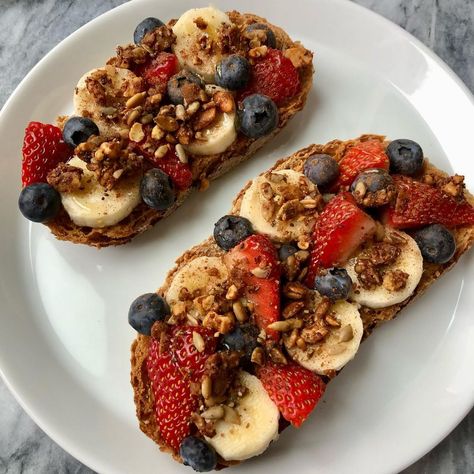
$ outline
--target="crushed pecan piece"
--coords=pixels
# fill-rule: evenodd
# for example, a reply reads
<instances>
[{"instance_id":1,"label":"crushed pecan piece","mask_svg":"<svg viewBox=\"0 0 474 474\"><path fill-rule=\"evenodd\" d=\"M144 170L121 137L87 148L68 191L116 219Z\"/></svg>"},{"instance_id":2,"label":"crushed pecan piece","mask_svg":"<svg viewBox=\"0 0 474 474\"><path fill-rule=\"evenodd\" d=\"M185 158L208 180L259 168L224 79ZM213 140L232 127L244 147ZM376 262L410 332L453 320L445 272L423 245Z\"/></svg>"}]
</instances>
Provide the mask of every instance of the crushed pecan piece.
<instances>
[{"instance_id":1,"label":"crushed pecan piece","mask_svg":"<svg viewBox=\"0 0 474 474\"><path fill-rule=\"evenodd\" d=\"M65 163L59 163L58 166L48 173L47 178L47 182L59 192L73 192L82 188L82 182L83 170Z\"/></svg>"}]
</instances>

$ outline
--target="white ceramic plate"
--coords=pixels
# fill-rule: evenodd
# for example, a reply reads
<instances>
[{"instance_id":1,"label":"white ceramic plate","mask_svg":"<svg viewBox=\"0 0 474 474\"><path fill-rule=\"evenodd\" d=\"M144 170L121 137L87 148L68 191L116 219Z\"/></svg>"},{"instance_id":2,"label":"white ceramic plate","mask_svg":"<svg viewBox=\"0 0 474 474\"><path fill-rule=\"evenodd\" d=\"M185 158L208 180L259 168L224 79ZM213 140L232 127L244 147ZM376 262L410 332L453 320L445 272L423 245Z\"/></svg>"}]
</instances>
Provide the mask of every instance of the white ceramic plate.
<instances>
[{"instance_id":1,"label":"white ceramic plate","mask_svg":"<svg viewBox=\"0 0 474 474\"><path fill-rule=\"evenodd\" d=\"M464 86L442 62L411 36L381 17L343 0L294 0L289 14L289 2L243 0L235 3L213 0L222 9L238 8L265 16L316 52L315 88L304 110L274 142L247 163L212 185L208 193L196 195L171 217L125 247L100 250L55 241L44 226L28 224L16 210L20 179L20 149L24 125L31 120L49 121L71 109L72 89L83 72L102 64L113 52L116 44L128 42L137 23L146 16L177 17L182 11L208 1L143 0L123 5L93 21L66 39L35 67L14 93L0 116L1 235L0 239L1 266L0 371L24 408L49 435L73 455L97 471L111 473L191 472L175 463L140 432L135 419L129 379L129 345L134 335L126 321L127 308L135 296L158 287L176 257L211 233L214 222L227 211L235 194L248 179L270 166L278 158L312 142L324 142L335 137L349 138L365 132L386 134L392 138L409 137L418 141L437 166L465 174L472 190L474 186L474 167L467 151L472 149L473 99ZM448 434L474 404L473 254L462 261L397 320L379 329L362 347L355 361L330 385L323 402L301 430L287 429L279 441L264 455L231 470L236 473L302 473L395 472L415 461Z\"/></svg>"}]
</instances>

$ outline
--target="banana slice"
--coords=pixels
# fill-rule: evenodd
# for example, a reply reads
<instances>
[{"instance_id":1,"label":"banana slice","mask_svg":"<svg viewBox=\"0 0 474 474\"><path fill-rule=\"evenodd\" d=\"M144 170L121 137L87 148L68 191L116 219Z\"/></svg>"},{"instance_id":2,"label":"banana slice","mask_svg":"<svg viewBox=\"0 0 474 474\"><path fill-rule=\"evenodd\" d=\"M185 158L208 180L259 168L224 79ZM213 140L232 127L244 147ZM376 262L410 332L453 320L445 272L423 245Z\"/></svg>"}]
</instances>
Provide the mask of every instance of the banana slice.
<instances>
[{"instance_id":1,"label":"banana slice","mask_svg":"<svg viewBox=\"0 0 474 474\"><path fill-rule=\"evenodd\" d=\"M84 161L77 157L73 157L67 164L82 169L84 173L82 180L84 185L84 189L72 192L64 192L60 193L63 206L71 219L76 225L96 228L100 228L115 225L129 215L136 206L140 203L141 199L139 187L140 177L136 176L125 179L121 181L111 190L107 190L101 185L97 181L94 173L88 170Z\"/></svg>"},{"instance_id":2,"label":"banana slice","mask_svg":"<svg viewBox=\"0 0 474 474\"><path fill-rule=\"evenodd\" d=\"M292 203L305 198L307 194L318 195L317 187L306 178L303 174L293 170L288 169L276 171L270 174L261 175L255 179L245 193L241 204L240 215L250 220L255 231L268 235L271 239L282 242L294 240L298 240L301 236L310 232L314 224L314 218L305 216L298 210L293 218L284 220L282 216L282 212L287 204L280 205L277 200L289 190L292 196ZM279 182L273 175L279 175L284 177L284 181Z\"/></svg>"},{"instance_id":3,"label":"banana slice","mask_svg":"<svg viewBox=\"0 0 474 474\"><path fill-rule=\"evenodd\" d=\"M119 132L126 126L115 122L111 119L119 106L123 105L127 98L133 95L135 91L133 81L137 76L129 70L108 65L103 68L93 69L82 76L76 87L74 95L74 106L76 115L90 117L97 125L101 135L108 136ZM91 93L94 89L93 85L98 83L99 78L105 84L97 86L99 92ZM104 94L110 98L105 105L101 99ZM128 97L123 97L125 92ZM111 101L112 105L106 105Z\"/></svg>"},{"instance_id":4,"label":"banana slice","mask_svg":"<svg viewBox=\"0 0 474 474\"><path fill-rule=\"evenodd\" d=\"M420 251L415 241L407 234L403 232L390 230L386 227L386 233L390 234L395 232L405 240L405 244L400 246L401 252L397 259L389 266L384 271L384 283L372 289L365 289L360 285L354 285L353 290L349 297L353 301L365 306L376 309L383 308L402 302L414 292L421 278L423 271L423 259ZM397 290L397 286L391 280L393 272L397 270L407 275L405 285L401 288ZM354 268L356 261L356 257L348 262L345 267L353 282L357 284L358 280L358 276Z\"/></svg>"},{"instance_id":5,"label":"banana slice","mask_svg":"<svg viewBox=\"0 0 474 474\"><path fill-rule=\"evenodd\" d=\"M242 461L261 454L266 450L270 443L278 438L279 412L277 407L272 401L258 378L242 370L239 375L240 383L247 388L247 392L240 400L235 409L240 419L240 424L233 424L221 419L215 424L216 434L211 438L206 438L220 456L227 461Z\"/></svg>"},{"instance_id":6,"label":"banana slice","mask_svg":"<svg viewBox=\"0 0 474 474\"><path fill-rule=\"evenodd\" d=\"M217 64L220 62L223 56L218 36L224 25L232 25L232 23L227 15L223 12L210 6L209 7L192 9L184 12L173 27L173 31L176 36L176 41L173 47L173 51L176 55L182 67L190 70L202 76L205 81L209 83L213 83Z\"/></svg>"},{"instance_id":7,"label":"banana slice","mask_svg":"<svg viewBox=\"0 0 474 474\"><path fill-rule=\"evenodd\" d=\"M327 337L320 343L313 345L308 345L306 352L296 346L292 347L286 346L291 357L302 366L321 375L330 370L340 370L354 357L359 347L363 332L363 323L356 305L342 300L335 303L329 311L334 311L336 319L340 322L340 328L332 329Z\"/></svg>"},{"instance_id":8,"label":"banana slice","mask_svg":"<svg viewBox=\"0 0 474 474\"><path fill-rule=\"evenodd\" d=\"M221 258L217 257L212 257L202 256L196 258L188 263L177 272L172 281L166 293L166 300L171 305L179 301L180 292L184 287L191 294L197 290L201 290L204 295L209 293L212 288L227 281L228 277L228 271Z\"/></svg>"}]
</instances>

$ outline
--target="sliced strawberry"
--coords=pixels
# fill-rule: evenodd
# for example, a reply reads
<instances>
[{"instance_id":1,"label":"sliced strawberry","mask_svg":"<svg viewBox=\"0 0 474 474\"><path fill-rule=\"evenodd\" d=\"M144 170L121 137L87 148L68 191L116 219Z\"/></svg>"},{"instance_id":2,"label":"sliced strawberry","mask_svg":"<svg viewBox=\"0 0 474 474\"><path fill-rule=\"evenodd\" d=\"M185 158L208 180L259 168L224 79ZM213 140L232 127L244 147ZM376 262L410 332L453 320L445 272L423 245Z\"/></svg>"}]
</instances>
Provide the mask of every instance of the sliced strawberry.
<instances>
[{"instance_id":1,"label":"sliced strawberry","mask_svg":"<svg viewBox=\"0 0 474 474\"><path fill-rule=\"evenodd\" d=\"M372 218L360 209L350 193L346 192L337 195L328 203L320 215L313 230L311 255L307 283L311 287L317 272L321 269L343 264L354 252L375 230L376 225Z\"/></svg>"},{"instance_id":2,"label":"sliced strawberry","mask_svg":"<svg viewBox=\"0 0 474 474\"><path fill-rule=\"evenodd\" d=\"M30 122L25 130L24 140L22 150L23 157L22 168L22 185L24 187L37 182L46 182L47 174L61 162L65 161L72 155L73 151L62 139L62 131L57 127L49 124L45 124L38 122Z\"/></svg>"},{"instance_id":3,"label":"sliced strawberry","mask_svg":"<svg viewBox=\"0 0 474 474\"><path fill-rule=\"evenodd\" d=\"M147 159L164 172L169 175L176 187L180 190L188 189L192 185L193 179L192 172L189 165L180 161L173 147L163 158L156 158L145 151L143 151Z\"/></svg>"},{"instance_id":4,"label":"sliced strawberry","mask_svg":"<svg viewBox=\"0 0 474 474\"><path fill-rule=\"evenodd\" d=\"M224 260L229 270L237 269L244 283L246 296L253 305L253 312L256 324L268 334L273 340L278 340L279 336L278 332L267 328L268 325L280 319L280 279L281 271L278 261L276 249L267 236L254 234L250 236L232 249L225 255Z\"/></svg>"},{"instance_id":5,"label":"sliced strawberry","mask_svg":"<svg viewBox=\"0 0 474 474\"><path fill-rule=\"evenodd\" d=\"M147 82L149 86L154 86L163 94L166 90L167 81L178 71L178 62L177 58L173 53L161 52L154 58L150 62L140 66L136 70L136 74L143 77Z\"/></svg>"},{"instance_id":6,"label":"sliced strawberry","mask_svg":"<svg viewBox=\"0 0 474 474\"><path fill-rule=\"evenodd\" d=\"M343 186L350 186L359 173L365 170L370 169L379 168L389 170L389 159L385 152L383 144L376 140L370 140L358 144L348 149L339 163L340 176L332 189L336 191Z\"/></svg>"},{"instance_id":7,"label":"sliced strawberry","mask_svg":"<svg viewBox=\"0 0 474 474\"><path fill-rule=\"evenodd\" d=\"M297 428L303 423L319 401L324 393L326 386L322 379L314 373L294 363L283 365L279 365L270 363L258 368L257 375L273 402L275 403L285 419L290 422Z\"/></svg>"},{"instance_id":8,"label":"sliced strawberry","mask_svg":"<svg viewBox=\"0 0 474 474\"><path fill-rule=\"evenodd\" d=\"M299 75L297 70L289 59L285 57L280 50L273 49L269 49L264 58L256 59L251 71L251 76L249 82L245 88L239 95L239 100L243 100L246 97L252 94L257 93L265 95L271 98L277 105L281 105L299 92L300 88L300 84Z\"/></svg>"},{"instance_id":9,"label":"sliced strawberry","mask_svg":"<svg viewBox=\"0 0 474 474\"><path fill-rule=\"evenodd\" d=\"M466 201L459 202L452 197L444 193L438 188L429 185L415 180L409 177L400 175L394 175L393 178L398 190L397 198L394 206L389 207L385 210L382 220L389 225L395 228L411 228L436 223L442 224L447 226L474 225L474 207Z\"/></svg>"},{"instance_id":10,"label":"sliced strawberry","mask_svg":"<svg viewBox=\"0 0 474 474\"><path fill-rule=\"evenodd\" d=\"M149 350L147 361L148 376L151 382L155 401L155 413L160 435L165 443L177 452L182 440L190 434L190 423L191 415L197 409L198 398L191 393L191 382L200 382L204 371L204 365L208 357L215 352L217 341L213 336L213 331L203 327L185 326L175 326L169 331L170 339L169 347L163 349L161 354L158 340L152 339ZM200 335L205 343L202 351L198 351L193 341L193 332Z\"/></svg>"}]
</instances>

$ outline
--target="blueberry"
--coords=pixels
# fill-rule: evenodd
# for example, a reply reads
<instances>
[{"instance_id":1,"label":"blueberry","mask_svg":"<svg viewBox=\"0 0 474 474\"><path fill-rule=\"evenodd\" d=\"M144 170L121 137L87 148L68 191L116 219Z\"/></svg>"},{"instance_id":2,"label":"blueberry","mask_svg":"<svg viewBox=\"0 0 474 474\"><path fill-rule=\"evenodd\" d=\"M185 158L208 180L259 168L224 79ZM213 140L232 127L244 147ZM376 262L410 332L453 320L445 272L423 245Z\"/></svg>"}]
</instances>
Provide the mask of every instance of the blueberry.
<instances>
[{"instance_id":1,"label":"blueberry","mask_svg":"<svg viewBox=\"0 0 474 474\"><path fill-rule=\"evenodd\" d=\"M433 224L419 230L414 233L413 237L419 248L424 259L431 263L442 264L448 262L453 256L456 250L456 243L453 234L445 227L439 224Z\"/></svg>"},{"instance_id":2,"label":"blueberry","mask_svg":"<svg viewBox=\"0 0 474 474\"><path fill-rule=\"evenodd\" d=\"M155 293L147 293L136 298L132 303L129 309L128 316L128 323L138 332L145 335L150 335L153 324L157 321L162 321L171 313L168 305L162 297Z\"/></svg>"},{"instance_id":3,"label":"blueberry","mask_svg":"<svg viewBox=\"0 0 474 474\"><path fill-rule=\"evenodd\" d=\"M324 154L316 154L309 157L304 164L304 174L311 182L319 186L325 186L336 180L339 174L339 164L331 156Z\"/></svg>"},{"instance_id":4,"label":"blueberry","mask_svg":"<svg viewBox=\"0 0 474 474\"><path fill-rule=\"evenodd\" d=\"M214 227L214 238L219 247L225 250L229 250L253 233L252 225L248 219L239 216L225 215L218 220Z\"/></svg>"},{"instance_id":5,"label":"blueberry","mask_svg":"<svg viewBox=\"0 0 474 474\"><path fill-rule=\"evenodd\" d=\"M249 79L250 73L250 65L248 61L245 57L235 54L225 58L218 64L216 68L215 81L218 86L231 90L236 90L245 87Z\"/></svg>"},{"instance_id":6,"label":"blueberry","mask_svg":"<svg viewBox=\"0 0 474 474\"><path fill-rule=\"evenodd\" d=\"M161 211L168 209L175 201L175 195L174 186L170 177L160 169L154 168L147 171L143 177L140 184L140 191L142 199L148 206Z\"/></svg>"},{"instance_id":7,"label":"blueberry","mask_svg":"<svg viewBox=\"0 0 474 474\"><path fill-rule=\"evenodd\" d=\"M181 443L179 452L184 464L189 466L197 472L207 472L212 470L216 467L217 461L217 456L214 448L202 439L194 436L186 436Z\"/></svg>"},{"instance_id":8,"label":"blueberry","mask_svg":"<svg viewBox=\"0 0 474 474\"><path fill-rule=\"evenodd\" d=\"M184 104L184 99L182 91L183 86L187 84L195 84L201 88L205 86L201 78L197 75L190 71L183 69L176 74L172 76L169 80L167 84L167 91L169 98L173 104Z\"/></svg>"},{"instance_id":9,"label":"blueberry","mask_svg":"<svg viewBox=\"0 0 474 474\"><path fill-rule=\"evenodd\" d=\"M249 138L258 138L268 134L276 128L279 120L278 109L275 103L267 96L259 94L254 94L245 98L242 102L238 112L240 131Z\"/></svg>"},{"instance_id":10,"label":"blueberry","mask_svg":"<svg viewBox=\"0 0 474 474\"><path fill-rule=\"evenodd\" d=\"M74 148L86 141L93 135L99 135L100 133L96 124L90 119L85 117L73 116L66 121L63 128L63 140L69 145Z\"/></svg>"},{"instance_id":11,"label":"blueberry","mask_svg":"<svg viewBox=\"0 0 474 474\"><path fill-rule=\"evenodd\" d=\"M267 46L275 49L277 46L276 37L273 31L266 24L260 23L256 23L249 25L245 28L245 32L252 32L257 30L262 32L266 35L266 39L261 43Z\"/></svg>"},{"instance_id":12,"label":"blueberry","mask_svg":"<svg viewBox=\"0 0 474 474\"><path fill-rule=\"evenodd\" d=\"M283 244L278 251L278 254L280 261L284 261L290 256L294 254L298 251L298 249L292 245L288 244Z\"/></svg>"},{"instance_id":13,"label":"blueberry","mask_svg":"<svg viewBox=\"0 0 474 474\"><path fill-rule=\"evenodd\" d=\"M347 299L352 287L352 280L345 269L335 268L329 268L317 276L316 277L314 283L314 287L322 296L326 296L332 300L343 299Z\"/></svg>"},{"instance_id":14,"label":"blueberry","mask_svg":"<svg viewBox=\"0 0 474 474\"><path fill-rule=\"evenodd\" d=\"M390 162L390 172L405 175L414 175L421 171L423 164L423 151L419 144L409 139L397 139L390 143L387 148L387 152Z\"/></svg>"},{"instance_id":15,"label":"blueberry","mask_svg":"<svg viewBox=\"0 0 474 474\"><path fill-rule=\"evenodd\" d=\"M391 177L385 170L381 169L370 169L362 172L356 177L352 184L350 190L354 193L359 183L363 183L366 191L373 193L380 191L389 187L393 185L393 181Z\"/></svg>"},{"instance_id":16,"label":"blueberry","mask_svg":"<svg viewBox=\"0 0 474 474\"><path fill-rule=\"evenodd\" d=\"M61 200L60 195L53 187L46 183L34 183L22 189L18 202L20 210L24 217L34 222L45 222L55 217L59 212L61 205Z\"/></svg>"},{"instance_id":17,"label":"blueberry","mask_svg":"<svg viewBox=\"0 0 474 474\"><path fill-rule=\"evenodd\" d=\"M242 351L244 355L244 361L250 362L252 353L258 345L257 339L259 334L259 330L254 324L243 324L238 326L231 332L224 335L220 343L225 350L238 351Z\"/></svg>"},{"instance_id":18,"label":"blueberry","mask_svg":"<svg viewBox=\"0 0 474 474\"><path fill-rule=\"evenodd\" d=\"M151 31L165 24L157 18L151 17L146 18L138 24L134 32L134 41L136 45L140 44L146 34Z\"/></svg>"}]
</instances>

